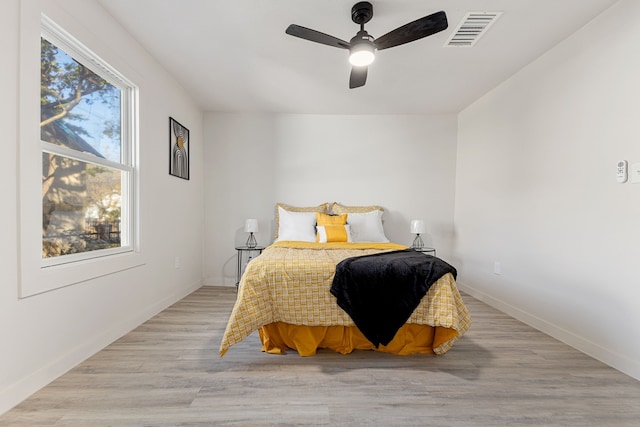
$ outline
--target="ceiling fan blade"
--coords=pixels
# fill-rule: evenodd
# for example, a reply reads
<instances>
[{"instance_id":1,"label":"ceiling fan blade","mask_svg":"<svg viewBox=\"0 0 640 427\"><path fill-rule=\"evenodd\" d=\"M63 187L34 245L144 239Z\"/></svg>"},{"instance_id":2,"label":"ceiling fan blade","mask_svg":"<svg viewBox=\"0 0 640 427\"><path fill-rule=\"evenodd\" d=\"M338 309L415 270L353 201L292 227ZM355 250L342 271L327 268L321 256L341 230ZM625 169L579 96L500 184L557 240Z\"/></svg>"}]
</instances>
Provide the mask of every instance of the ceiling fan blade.
<instances>
[{"instance_id":1,"label":"ceiling fan blade","mask_svg":"<svg viewBox=\"0 0 640 427\"><path fill-rule=\"evenodd\" d=\"M404 25L380 37L375 40L375 45L378 50L386 49L414 41L434 34L444 30L448 27L448 22L444 10L424 17Z\"/></svg>"},{"instance_id":2,"label":"ceiling fan blade","mask_svg":"<svg viewBox=\"0 0 640 427\"><path fill-rule=\"evenodd\" d=\"M340 48L346 49L350 49L350 43L332 36L307 28L293 24L288 26L285 32L290 35L314 42Z\"/></svg>"},{"instance_id":3,"label":"ceiling fan blade","mask_svg":"<svg viewBox=\"0 0 640 427\"><path fill-rule=\"evenodd\" d=\"M349 88L351 89L363 86L365 85L367 76L368 68L367 66L353 66L351 70L349 84Z\"/></svg>"}]
</instances>

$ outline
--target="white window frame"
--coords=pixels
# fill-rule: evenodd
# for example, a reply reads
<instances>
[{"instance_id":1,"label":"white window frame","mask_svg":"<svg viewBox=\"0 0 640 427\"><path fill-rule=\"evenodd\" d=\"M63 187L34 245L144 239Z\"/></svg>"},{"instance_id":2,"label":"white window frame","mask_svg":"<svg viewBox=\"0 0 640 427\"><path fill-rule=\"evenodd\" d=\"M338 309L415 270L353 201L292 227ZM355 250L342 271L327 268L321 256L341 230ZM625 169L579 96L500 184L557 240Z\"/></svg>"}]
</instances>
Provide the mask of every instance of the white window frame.
<instances>
[{"instance_id":1,"label":"white window frame","mask_svg":"<svg viewBox=\"0 0 640 427\"><path fill-rule=\"evenodd\" d=\"M21 275L19 297L23 298L119 272L144 264L140 246L139 214L138 119L138 90L137 86L50 18L33 10L23 10L21 35L20 128L19 218ZM42 258L42 200L41 196L42 155L44 151L84 162L106 166L122 171L121 200L121 246L49 258ZM39 124L40 114L40 37L46 39L121 90L121 163L113 162L61 146L41 141ZM38 32L34 27L33 19L37 15ZM37 34L37 52L34 47Z\"/></svg>"},{"instance_id":2,"label":"white window frame","mask_svg":"<svg viewBox=\"0 0 640 427\"><path fill-rule=\"evenodd\" d=\"M134 212L131 208L134 203L133 180L128 178L134 174L132 150L134 136L132 130L133 100L136 86L120 73L84 46L47 17L43 15L41 36L60 49L87 68L121 90L121 162L117 163L62 146L47 142L41 141L42 151L87 163L104 166L123 172L121 190L121 246L117 248L103 249L47 258L42 259L42 267L47 267L120 253L131 252L133 248L129 236L134 225L133 216Z\"/></svg>"}]
</instances>

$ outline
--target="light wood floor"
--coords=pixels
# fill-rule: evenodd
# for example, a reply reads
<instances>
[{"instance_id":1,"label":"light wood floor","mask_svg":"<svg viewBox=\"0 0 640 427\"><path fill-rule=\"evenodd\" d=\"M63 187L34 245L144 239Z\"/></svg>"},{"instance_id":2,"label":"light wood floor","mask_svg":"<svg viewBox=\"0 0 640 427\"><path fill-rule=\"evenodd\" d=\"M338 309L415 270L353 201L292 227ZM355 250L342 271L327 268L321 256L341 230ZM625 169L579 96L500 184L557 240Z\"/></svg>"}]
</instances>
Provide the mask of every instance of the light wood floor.
<instances>
[{"instance_id":1,"label":"light wood floor","mask_svg":"<svg viewBox=\"0 0 640 427\"><path fill-rule=\"evenodd\" d=\"M218 356L218 347L235 298L235 289L206 287L197 291L131 332L52 383L0 418L0 426L253 426L257 425L406 426L640 426L640 383L507 316L468 296L462 295L475 321L471 329L445 356L398 356L366 351L343 355L321 350L316 357L302 358L293 351L283 356L263 354L256 334L230 349L223 359Z\"/></svg>"}]
</instances>

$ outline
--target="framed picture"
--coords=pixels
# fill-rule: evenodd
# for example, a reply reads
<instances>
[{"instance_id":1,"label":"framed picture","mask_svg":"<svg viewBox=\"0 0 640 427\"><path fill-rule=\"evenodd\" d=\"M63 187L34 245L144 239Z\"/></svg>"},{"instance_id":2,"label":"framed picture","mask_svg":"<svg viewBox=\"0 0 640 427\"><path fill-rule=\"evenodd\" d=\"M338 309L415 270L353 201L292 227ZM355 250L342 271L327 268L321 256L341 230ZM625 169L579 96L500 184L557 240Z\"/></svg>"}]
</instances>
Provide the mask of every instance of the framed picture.
<instances>
[{"instance_id":1,"label":"framed picture","mask_svg":"<svg viewBox=\"0 0 640 427\"><path fill-rule=\"evenodd\" d=\"M190 143L189 134L189 130L171 117L169 119L169 174L184 179L189 180L189 149Z\"/></svg>"}]
</instances>

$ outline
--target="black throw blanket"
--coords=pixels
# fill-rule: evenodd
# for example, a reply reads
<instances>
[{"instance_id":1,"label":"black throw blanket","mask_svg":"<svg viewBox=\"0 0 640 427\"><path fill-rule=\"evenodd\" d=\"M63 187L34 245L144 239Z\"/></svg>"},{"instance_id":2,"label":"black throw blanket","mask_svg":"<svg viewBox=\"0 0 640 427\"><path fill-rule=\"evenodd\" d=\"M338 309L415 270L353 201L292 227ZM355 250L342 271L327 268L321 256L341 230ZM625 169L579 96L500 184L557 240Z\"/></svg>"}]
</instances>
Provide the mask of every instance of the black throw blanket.
<instances>
[{"instance_id":1,"label":"black throw blanket","mask_svg":"<svg viewBox=\"0 0 640 427\"><path fill-rule=\"evenodd\" d=\"M412 250L411 249L348 258L342 261L336 267L336 271L330 292L337 298L338 305L347 312L365 337L377 347L381 344L386 345L392 340L398 330L409 318L433 283L447 273L452 273L455 279L457 273L456 269L441 259Z\"/></svg>"}]
</instances>

